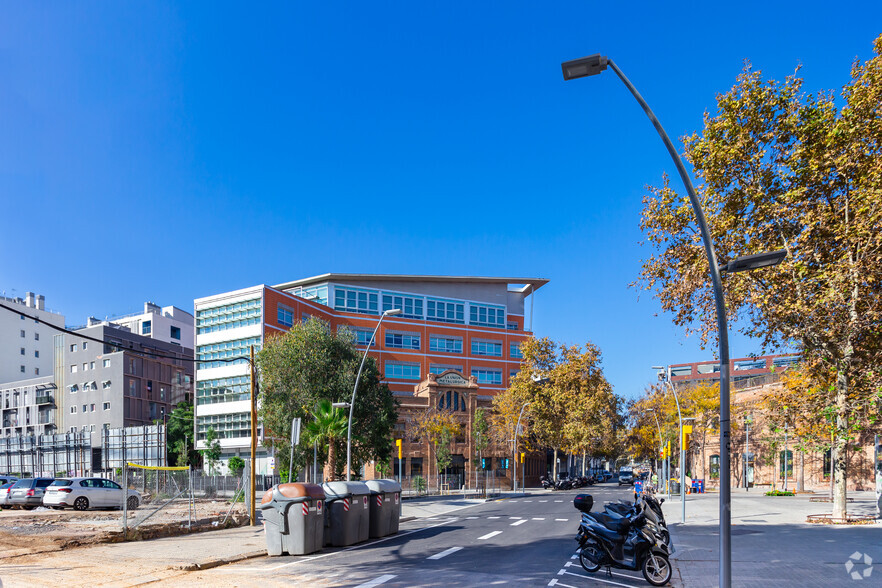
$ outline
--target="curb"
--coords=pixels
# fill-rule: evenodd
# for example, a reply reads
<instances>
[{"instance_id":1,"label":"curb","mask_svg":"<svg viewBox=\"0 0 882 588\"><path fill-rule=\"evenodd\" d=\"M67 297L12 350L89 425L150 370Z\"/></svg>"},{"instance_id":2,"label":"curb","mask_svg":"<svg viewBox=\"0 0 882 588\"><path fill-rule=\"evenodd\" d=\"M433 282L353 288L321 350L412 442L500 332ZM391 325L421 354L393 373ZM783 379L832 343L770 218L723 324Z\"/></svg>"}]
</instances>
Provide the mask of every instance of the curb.
<instances>
[{"instance_id":1,"label":"curb","mask_svg":"<svg viewBox=\"0 0 882 588\"><path fill-rule=\"evenodd\" d=\"M221 558L194 563L174 568L186 571L196 571L209 569L245 560L261 557L266 555L266 550L253 551L225 558Z\"/></svg>"}]
</instances>

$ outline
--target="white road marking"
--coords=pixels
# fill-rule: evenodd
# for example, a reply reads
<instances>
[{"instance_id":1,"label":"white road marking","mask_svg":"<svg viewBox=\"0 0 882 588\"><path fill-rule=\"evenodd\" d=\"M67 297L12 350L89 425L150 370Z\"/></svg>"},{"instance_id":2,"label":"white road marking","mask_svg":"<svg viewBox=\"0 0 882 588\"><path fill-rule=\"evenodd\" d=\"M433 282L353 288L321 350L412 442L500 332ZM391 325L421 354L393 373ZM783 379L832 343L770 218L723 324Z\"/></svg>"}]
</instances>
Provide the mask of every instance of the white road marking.
<instances>
[{"instance_id":1,"label":"white road marking","mask_svg":"<svg viewBox=\"0 0 882 588\"><path fill-rule=\"evenodd\" d=\"M498 516L489 516L486 518L491 519L498 519L502 517Z\"/></svg>"},{"instance_id":2,"label":"white road marking","mask_svg":"<svg viewBox=\"0 0 882 588\"><path fill-rule=\"evenodd\" d=\"M634 588L633 586L599 578L595 576L589 576L582 574L578 574L566 571L567 570L563 569L557 574L560 575L567 574L583 578L587 578L596 581L608 584L619 586L626 588Z\"/></svg>"},{"instance_id":3,"label":"white road marking","mask_svg":"<svg viewBox=\"0 0 882 588\"><path fill-rule=\"evenodd\" d=\"M556 518L555 521L558 522L566 522L569 520L565 518Z\"/></svg>"},{"instance_id":4,"label":"white road marking","mask_svg":"<svg viewBox=\"0 0 882 588\"><path fill-rule=\"evenodd\" d=\"M478 538L480 540L485 540L493 537L502 533L502 531L494 531Z\"/></svg>"},{"instance_id":5,"label":"white road marking","mask_svg":"<svg viewBox=\"0 0 882 588\"><path fill-rule=\"evenodd\" d=\"M359 585L355 588L372 588L376 586L384 583L396 577L396 575L386 574L368 582Z\"/></svg>"},{"instance_id":6,"label":"white road marking","mask_svg":"<svg viewBox=\"0 0 882 588\"><path fill-rule=\"evenodd\" d=\"M470 520L480 519L478 518L480 517L472 516L468 516L470 517L465 517L465 519Z\"/></svg>"},{"instance_id":7,"label":"white road marking","mask_svg":"<svg viewBox=\"0 0 882 588\"><path fill-rule=\"evenodd\" d=\"M430 521L436 521L440 519L437 517L431 517L429 518L424 519Z\"/></svg>"},{"instance_id":8,"label":"white road marking","mask_svg":"<svg viewBox=\"0 0 882 588\"><path fill-rule=\"evenodd\" d=\"M537 521L543 521L546 519L543 517L533 517L532 520Z\"/></svg>"},{"instance_id":9,"label":"white road marking","mask_svg":"<svg viewBox=\"0 0 882 588\"><path fill-rule=\"evenodd\" d=\"M434 555L427 558L427 559L432 560L438 560L442 558L452 554L458 551L463 549L463 547L453 547Z\"/></svg>"},{"instance_id":10,"label":"white road marking","mask_svg":"<svg viewBox=\"0 0 882 588\"><path fill-rule=\"evenodd\" d=\"M519 501L517 500L509 500L509 503L516 503Z\"/></svg>"},{"instance_id":11,"label":"white road marking","mask_svg":"<svg viewBox=\"0 0 882 588\"><path fill-rule=\"evenodd\" d=\"M523 519L516 521L509 526L517 526L524 523L528 522L528 520L526 519Z\"/></svg>"},{"instance_id":12,"label":"white road marking","mask_svg":"<svg viewBox=\"0 0 882 588\"><path fill-rule=\"evenodd\" d=\"M539 500L540 503L546 503L549 501L547 500Z\"/></svg>"},{"instance_id":13,"label":"white road marking","mask_svg":"<svg viewBox=\"0 0 882 588\"><path fill-rule=\"evenodd\" d=\"M534 501L530 500L525 500L523 502L527 503L531 503Z\"/></svg>"},{"instance_id":14,"label":"white road marking","mask_svg":"<svg viewBox=\"0 0 882 588\"><path fill-rule=\"evenodd\" d=\"M517 520L522 519L522 517L514 516L509 517L510 520Z\"/></svg>"},{"instance_id":15,"label":"white road marking","mask_svg":"<svg viewBox=\"0 0 882 588\"><path fill-rule=\"evenodd\" d=\"M552 579L547 586L550 587L555 586L557 583L557 579Z\"/></svg>"},{"instance_id":16,"label":"white road marking","mask_svg":"<svg viewBox=\"0 0 882 588\"><path fill-rule=\"evenodd\" d=\"M562 500L556 500L553 502L557 503L561 503L564 501Z\"/></svg>"}]
</instances>

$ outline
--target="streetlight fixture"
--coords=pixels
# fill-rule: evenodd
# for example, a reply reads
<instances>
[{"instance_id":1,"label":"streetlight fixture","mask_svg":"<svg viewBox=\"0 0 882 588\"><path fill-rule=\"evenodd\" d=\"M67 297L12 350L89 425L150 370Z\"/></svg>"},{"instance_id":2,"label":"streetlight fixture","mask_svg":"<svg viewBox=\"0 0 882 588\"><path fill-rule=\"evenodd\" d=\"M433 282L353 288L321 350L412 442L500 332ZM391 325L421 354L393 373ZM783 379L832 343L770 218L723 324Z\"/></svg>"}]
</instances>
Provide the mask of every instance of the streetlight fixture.
<instances>
[{"instance_id":1,"label":"streetlight fixture","mask_svg":"<svg viewBox=\"0 0 882 588\"><path fill-rule=\"evenodd\" d=\"M730 391L728 328L720 271L710 233L701 204L680 156L664 129L648 105L630 81L610 58L597 54L562 63L563 78L568 80L600 74L608 67L613 70L638 102L658 133L674 163L688 194L700 231L707 258L713 288L718 327L719 354L721 367L720 408L720 565L719 575L721 588L731 588L731 491L730 468L730 412L729 407ZM784 259L783 251L772 254L761 254L739 258L730 263L734 271L750 270L774 265Z\"/></svg>"},{"instance_id":2,"label":"streetlight fixture","mask_svg":"<svg viewBox=\"0 0 882 588\"><path fill-rule=\"evenodd\" d=\"M525 409L530 403L529 401L522 406L517 423L514 436L513 456L514 460L513 465L513 491L517 492L517 464L518 442L518 436L520 429L521 418Z\"/></svg>"},{"instance_id":3,"label":"streetlight fixture","mask_svg":"<svg viewBox=\"0 0 882 588\"><path fill-rule=\"evenodd\" d=\"M390 316L401 314L402 309L390 309L383 312L367 344L358 370L351 401L348 404L350 410L349 414L347 436L347 472L346 470L347 482L351 480L351 431L355 398L360 377L368 352L384 318ZM332 406L343 405L348 403L333 403Z\"/></svg>"}]
</instances>

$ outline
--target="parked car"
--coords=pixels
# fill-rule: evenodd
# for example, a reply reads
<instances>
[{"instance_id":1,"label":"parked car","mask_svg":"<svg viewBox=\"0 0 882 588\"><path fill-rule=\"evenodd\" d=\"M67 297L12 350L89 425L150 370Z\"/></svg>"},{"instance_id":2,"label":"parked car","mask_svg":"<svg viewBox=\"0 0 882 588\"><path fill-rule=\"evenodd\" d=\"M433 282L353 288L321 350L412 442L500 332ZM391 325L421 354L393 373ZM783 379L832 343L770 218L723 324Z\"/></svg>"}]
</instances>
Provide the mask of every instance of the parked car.
<instances>
[{"instance_id":1,"label":"parked car","mask_svg":"<svg viewBox=\"0 0 882 588\"><path fill-rule=\"evenodd\" d=\"M9 501L11 505L20 507L29 510L41 505L43 496L46 488L53 482L54 478L44 477L37 478L25 478L16 481L8 492L10 493Z\"/></svg>"},{"instance_id":2,"label":"parked car","mask_svg":"<svg viewBox=\"0 0 882 588\"><path fill-rule=\"evenodd\" d=\"M0 508L6 509L12 506L9 500L9 491L14 484L14 482L8 482L0 486Z\"/></svg>"},{"instance_id":3,"label":"parked car","mask_svg":"<svg viewBox=\"0 0 882 588\"><path fill-rule=\"evenodd\" d=\"M91 508L122 508L123 488L114 481L102 478L93 478L73 477L56 479L46 490L43 500L43 505L57 509L70 508L77 510L85 510ZM141 496L136 490L128 490L127 497L127 509L137 509L141 501Z\"/></svg>"},{"instance_id":4,"label":"parked car","mask_svg":"<svg viewBox=\"0 0 882 588\"><path fill-rule=\"evenodd\" d=\"M0 474L0 485L5 485L6 483L18 481L19 477L4 474Z\"/></svg>"},{"instance_id":5,"label":"parked car","mask_svg":"<svg viewBox=\"0 0 882 588\"><path fill-rule=\"evenodd\" d=\"M623 469L619 471L618 478L618 483L620 487L623 484L634 484L634 476L632 470L627 470Z\"/></svg>"}]
</instances>

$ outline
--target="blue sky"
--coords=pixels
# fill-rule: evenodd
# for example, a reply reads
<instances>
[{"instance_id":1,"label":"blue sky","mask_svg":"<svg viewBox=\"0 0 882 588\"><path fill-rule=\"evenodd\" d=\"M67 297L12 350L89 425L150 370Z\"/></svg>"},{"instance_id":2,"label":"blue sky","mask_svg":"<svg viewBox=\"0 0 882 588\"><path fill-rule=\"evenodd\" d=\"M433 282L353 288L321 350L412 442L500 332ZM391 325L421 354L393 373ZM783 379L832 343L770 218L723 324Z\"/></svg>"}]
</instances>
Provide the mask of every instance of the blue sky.
<instances>
[{"instance_id":1,"label":"blue sky","mask_svg":"<svg viewBox=\"0 0 882 588\"><path fill-rule=\"evenodd\" d=\"M65 314L69 324L139 310L144 300L191 309L194 298L261 283L272 284L326 272L400 273L545 277L551 282L536 294L534 331L571 344L591 340L603 349L606 373L620 395L635 396L654 378L649 365L712 359L712 354L675 326L650 295L629 288L649 250L640 246L639 218L644 187L675 171L653 128L614 74L564 83L559 62L601 51L614 59L646 98L672 137L699 130L703 115L734 82L746 58L768 76L782 78L801 63L806 90L837 89L847 82L852 59L868 59L882 19L882 3L836 3L651 3L417 2L278 4L121 2L5 4L0 22L0 226L0 291L23 297L25 290L45 294L48 306ZM749 339L733 337L733 358L760 351Z\"/></svg>"}]
</instances>

